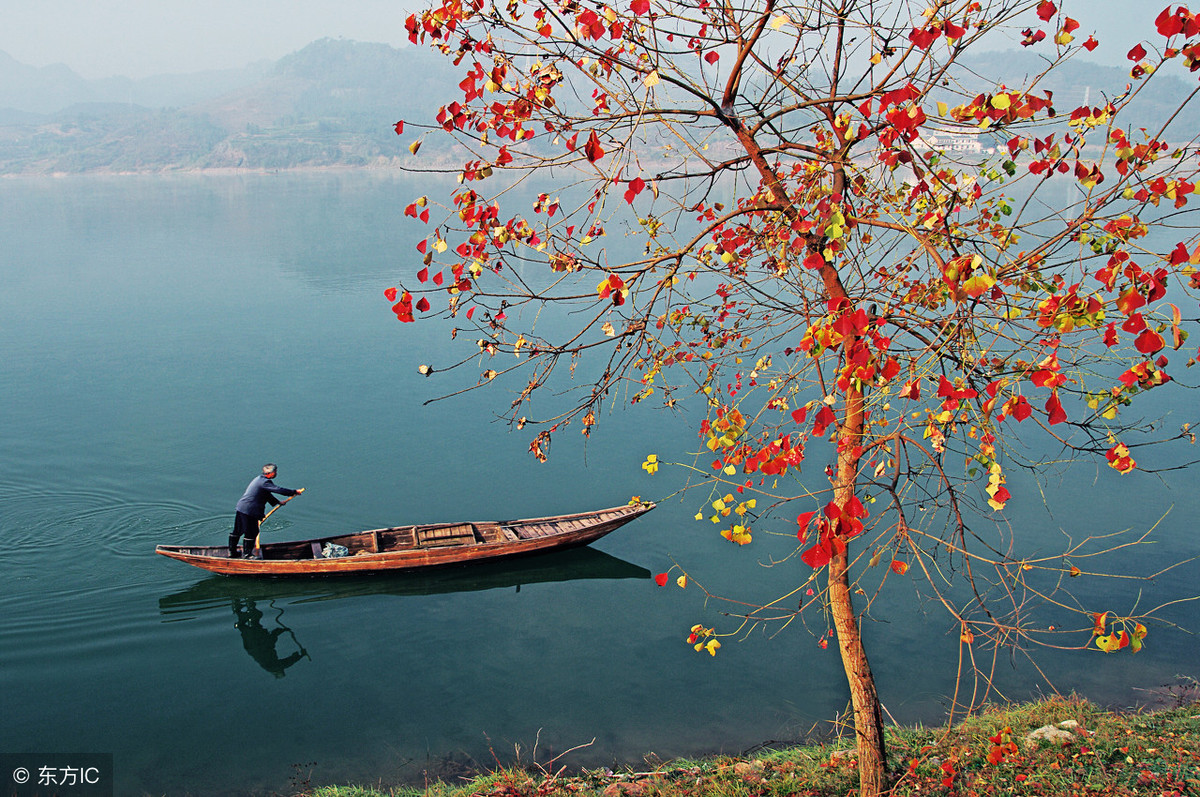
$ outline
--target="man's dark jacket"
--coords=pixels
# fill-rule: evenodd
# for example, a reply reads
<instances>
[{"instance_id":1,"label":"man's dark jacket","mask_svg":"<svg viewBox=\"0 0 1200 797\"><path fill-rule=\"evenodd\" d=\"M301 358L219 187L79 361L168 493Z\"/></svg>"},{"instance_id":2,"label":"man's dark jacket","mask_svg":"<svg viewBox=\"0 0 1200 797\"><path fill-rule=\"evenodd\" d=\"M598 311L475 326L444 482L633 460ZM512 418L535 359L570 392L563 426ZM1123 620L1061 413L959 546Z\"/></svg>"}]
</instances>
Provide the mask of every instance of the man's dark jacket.
<instances>
[{"instance_id":1,"label":"man's dark jacket","mask_svg":"<svg viewBox=\"0 0 1200 797\"><path fill-rule=\"evenodd\" d=\"M276 505L280 503L271 493L287 496L293 496L297 494L297 490L279 487L268 477L261 475L251 481L236 507L236 511L255 519L262 519L265 514L265 508L266 504Z\"/></svg>"}]
</instances>

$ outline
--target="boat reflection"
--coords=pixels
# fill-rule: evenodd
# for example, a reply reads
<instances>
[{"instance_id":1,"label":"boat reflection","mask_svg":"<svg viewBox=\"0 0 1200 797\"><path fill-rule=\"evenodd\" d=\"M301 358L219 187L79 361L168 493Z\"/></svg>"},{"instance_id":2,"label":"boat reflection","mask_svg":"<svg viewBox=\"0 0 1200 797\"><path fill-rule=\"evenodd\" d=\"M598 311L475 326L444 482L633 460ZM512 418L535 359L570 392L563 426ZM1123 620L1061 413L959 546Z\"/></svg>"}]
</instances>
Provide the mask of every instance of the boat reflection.
<instances>
[{"instance_id":1,"label":"boat reflection","mask_svg":"<svg viewBox=\"0 0 1200 797\"><path fill-rule=\"evenodd\" d=\"M412 596L513 588L519 592L521 585L587 579L628 579L649 578L651 574L647 569L589 547L584 547L515 560L409 573L376 574L315 579L264 579L214 575L204 578L187 588L159 599L159 609L165 623L196 618L208 611L228 606L231 600L263 601L286 598L291 605L353 597L383 595Z\"/></svg>"}]
</instances>

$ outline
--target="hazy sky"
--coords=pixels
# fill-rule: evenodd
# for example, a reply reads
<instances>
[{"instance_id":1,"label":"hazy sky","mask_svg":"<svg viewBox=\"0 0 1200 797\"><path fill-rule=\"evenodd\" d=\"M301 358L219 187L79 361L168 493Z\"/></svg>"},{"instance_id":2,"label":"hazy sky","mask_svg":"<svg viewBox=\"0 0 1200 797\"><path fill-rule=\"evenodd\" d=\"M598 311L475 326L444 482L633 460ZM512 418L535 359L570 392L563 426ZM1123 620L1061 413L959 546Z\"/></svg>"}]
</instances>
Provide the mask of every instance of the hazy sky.
<instances>
[{"instance_id":1,"label":"hazy sky","mask_svg":"<svg viewBox=\"0 0 1200 797\"><path fill-rule=\"evenodd\" d=\"M184 73L209 69L239 67L260 59L277 59L325 36L399 45L405 42L404 19L409 13L428 4L423 0L178 0L4 0L0 6L0 49L24 63L39 67L62 62L87 79L121 75L135 78L164 73ZM1080 41L1094 30L1103 45L1088 58L1109 63L1124 63L1124 55L1137 39L1153 35L1153 18L1168 0L1056 0L1059 7L1082 22Z\"/></svg>"},{"instance_id":2,"label":"hazy sky","mask_svg":"<svg viewBox=\"0 0 1200 797\"><path fill-rule=\"evenodd\" d=\"M277 59L323 37L344 38L368 42L382 42L397 46L406 41L404 21L408 14L426 4L419 0L142 0L4 0L0 5L0 49L19 61L36 67L62 62L87 79L120 75L136 78L165 73L181 73L242 66L261 59Z\"/></svg>"}]
</instances>

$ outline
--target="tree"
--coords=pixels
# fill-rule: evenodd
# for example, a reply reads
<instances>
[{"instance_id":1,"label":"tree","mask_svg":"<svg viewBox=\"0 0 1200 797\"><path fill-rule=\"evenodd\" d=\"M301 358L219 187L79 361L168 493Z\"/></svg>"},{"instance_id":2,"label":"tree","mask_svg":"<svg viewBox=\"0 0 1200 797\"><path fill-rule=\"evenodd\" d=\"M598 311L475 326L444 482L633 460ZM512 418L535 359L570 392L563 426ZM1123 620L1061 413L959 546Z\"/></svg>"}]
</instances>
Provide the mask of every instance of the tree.
<instances>
[{"instance_id":1,"label":"tree","mask_svg":"<svg viewBox=\"0 0 1200 797\"><path fill-rule=\"evenodd\" d=\"M574 424L589 436L606 399L678 405L696 395L708 410L699 430L713 519L732 543L750 543L759 518L796 514L800 590L817 586L815 604L827 611L850 685L862 795L880 794L888 775L882 716L854 598L910 571L939 595L968 648L1035 643L1047 627L1026 609L1031 597L1086 616L1083 645L1137 651L1146 633L1145 614L1119 616L1067 602L1064 584L1086 558L1112 548L1090 537L1055 556L1027 559L982 528L1002 530L1011 469L1038 464L1022 434L1049 439L1066 457L1100 457L1121 474L1137 468L1137 446L1192 439L1188 426L1166 433L1132 416L1134 400L1175 380L1190 324L1179 307L1200 284L1198 236L1181 223L1197 186L1194 141L1168 142L1199 88L1185 90L1182 102L1148 119L1147 87L1200 69L1200 20L1181 5L1151 17L1129 10L1149 39L1128 53L1129 83L1110 94L1063 106L1049 86L1070 60L1103 45L1051 0L809 0L619 0L442 0L406 22L412 43L430 43L461 67L464 78L431 125L397 122L396 132L438 141L438 164L460 178L438 220L425 196L405 211L433 228L417 248L426 260L414 279L386 292L400 321L440 313L469 328L485 365L480 387L523 373L508 415L514 426L537 425L530 451L544 460L553 436ZM529 419L531 399L553 383L560 364L599 363L587 386L544 417ZM994 83L972 68L971 53L1016 45L1037 56L1038 69ZM645 243L642 253L619 259L605 236L625 225ZM534 183L537 200L514 209L506 172ZM542 310L567 308L576 322L547 332ZM691 641L715 654L717 631L697 625ZM826 465L817 485L799 469L813 459Z\"/></svg>"}]
</instances>

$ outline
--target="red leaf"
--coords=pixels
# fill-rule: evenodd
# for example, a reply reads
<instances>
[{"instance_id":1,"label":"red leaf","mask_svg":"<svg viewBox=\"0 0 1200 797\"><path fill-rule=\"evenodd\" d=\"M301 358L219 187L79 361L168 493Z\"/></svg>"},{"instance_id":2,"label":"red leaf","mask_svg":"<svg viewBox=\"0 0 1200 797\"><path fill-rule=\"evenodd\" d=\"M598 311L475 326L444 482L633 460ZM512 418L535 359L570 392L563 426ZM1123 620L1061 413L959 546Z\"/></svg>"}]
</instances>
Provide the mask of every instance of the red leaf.
<instances>
[{"instance_id":1,"label":"red leaf","mask_svg":"<svg viewBox=\"0 0 1200 797\"><path fill-rule=\"evenodd\" d=\"M430 309L430 304L427 299L427 298L423 297L418 300L416 307L418 311L422 312L426 312Z\"/></svg>"},{"instance_id":2,"label":"red leaf","mask_svg":"<svg viewBox=\"0 0 1200 797\"><path fill-rule=\"evenodd\" d=\"M801 559L813 569L817 569L829 563L832 557L832 552L827 542L821 542L801 554Z\"/></svg>"},{"instance_id":3,"label":"red leaf","mask_svg":"<svg viewBox=\"0 0 1200 797\"><path fill-rule=\"evenodd\" d=\"M1183 30L1183 18L1177 13L1172 15L1170 6L1167 6L1156 19L1156 27L1161 36L1168 37L1181 33Z\"/></svg>"},{"instance_id":4,"label":"red leaf","mask_svg":"<svg viewBox=\"0 0 1200 797\"><path fill-rule=\"evenodd\" d=\"M468 308L466 315L468 320L472 319L475 308L473 305L472 307Z\"/></svg>"},{"instance_id":5,"label":"red leaf","mask_svg":"<svg viewBox=\"0 0 1200 797\"><path fill-rule=\"evenodd\" d=\"M1048 416L1048 424L1053 425L1066 421L1067 417L1063 409L1058 395L1057 390L1053 390L1045 406Z\"/></svg>"},{"instance_id":6,"label":"red leaf","mask_svg":"<svg viewBox=\"0 0 1200 797\"><path fill-rule=\"evenodd\" d=\"M824 256L819 252L810 252L806 257L803 263L804 266L811 269L821 269L826 263Z\"/></svg>"},{"instance_id":7,"label":"red leaf","mask_svg":"<svg viewBox=\"0 0 1200 797\"><path fill-rule=\"evenodd\" d=\"M1164 348L1165 342L1161 335L1151 329L1147 328L1139 335L1135 341L1135 348L1140 352L1147 355L1151 355Z\"/></svg>"},{"instance_id":8,"label":"red leaf","mask_svg":"<svg viewBox=\"0 0 1200 797\"><path fill-rule=\"evenodd\" d=\"M433 278L435 285L441 286L444 280L443 273L439 271Z\"/></svg>"},{"instance_id":9,"label":"red leaf","mask_svg":"<svg viewBox=\"0 0 1200 797\"><path fill-rule=\"evenodd\" d=\"M899 575L903 575L907 572L908 568L907 562L897 560L893 560L890 566L892 571Z\"/></svg>"},{"instance_id":10,"label":"red leaf","mask_svg":"<svg viewBox=\"0 0 1200 797\"><path fill-rule=\"evenodd\" d=\"M393 311L401 322L409 323L414 321L412 310L411 296L408 292L404 292L397 303L392 306Z\"/></svg>"},{"instance_id":11,"label":"red leaf","mask_svg":"<svg viewBox=\"0 0 1200 797\"><path fill-rule=\"evenodd\" d=\"M631 0L630 9L635 15L643 15L649 12L650 8L649 0Z\"/></svg>"},{"instance_id":12,"label":"red leaf","mask_svg":"<svg viewBox=\"0 0 1200 797\"><path fill-rule=\"evenodd\" d=\"M835 421L835 417L832 409L825 404L817 414L814 420L813 435L817 437L824 437L827 427Z\"/></svg>"},{"instance_id":13,"label":"red leaf","mask_svg":"<svg viewBox=\"0 0 1200 797\"><path fill-rule=\"evenodd\" d=\"M704 56L705 62L711 65L716 63L719 59L719 54L715 51L711 51Z\"/></svg>"},{"instance_id":14,"label":"red leaf","mask_svg":"<svg viewBox=\"0 0 1200 797\"><path fill-rule=\"evenodd\" d=\"M419 242L416 248L419 253L425 254L427 250L428 239L424 239L420 242Z\"/></svg>"},{"instance_id":15,"label":"red leaf","mask_svg":"<svg viewBox=\"0 0 1200 797\"><path fill-rule=\"evenodd\" d=\"M1045 39L1047 34L1041 30L1025 29L1022 33L1023 39L1021 44L1026 47L1031 46Z\"/></svg>"},{"instance_id":16,"label":"red leaf","mask_svg":"<svg viewBox=\"0 0 1200 797\"><path fill-rule=\"evenodd\" d=\"M1023 396L1018 396L1011 414L1019 423L1030 416L1032 412L1032 408L1027 399Z\"/></svg>"},{"instance_id":17,"label":"red leaf","mask_svg":"<svg viewBox=\"0 0 1200 797\"><path fill-rule=\"evenodd\" d=\"M1147 52L1141 44L1138 44L1128 52L1127 57L1130 60L1136 62L1141 60L1146 57Z\"/></svg>"},{"instance_id":18,"label":"red leaf","mask_svg":"<svg viewBox=\"0 0 1200 797\"><path fill-rule=\"evenodd\" d=\"M1097 47L1099 43L1094 36L1090 36L1082 45L1086 50L1090 52L1094 51Z\"/></svg>"},{"instance_id":19,"label":"red leaf","mask_svg":"<svg viewBox=\"0 0 1200 797\"><path fill-rule=\"evenodd\" d=\"M1052 18L1056 11L1054 3L1049 0L1043 0L1038 6L1037 11L1038 17L1044 21L1048 21Z\"/></svg>"},{"instance_id":20,"label":"red leaf","mask_svg":"<svg viewBox=\"0 0 1200 797\"><path fill-rule=\"evenodd\" d=\"M806 418L807 411L807 407L802 407L790 413L794 422L798 424L803 424Z\"/></svg>"},{"instance_id":21,"label":"red leaf","mask_svg":"<svg viewBox=\"0 0 1200 797\"><path fill-rule=\"evenodd\" d=\"M661 587L666 585L668 581L668 573L664 572L654 576L654 580L657 585Z\"/></svg>"},{"instance_id":22,"label":"red leaf","mask_svg":"<svg viewBox=\"0 0 1200 797\"><path fill-rule=\"evenodd\" d=\"M420 221L424 223L429 223L430 213L429 208L425 208L422 212L419 217Z\"/></svg>"},{"instance_id":23,"label":"red leaf","mask_svg":"<svg viewBox=\"0 0 1200 797\"><path fill-rule=\"evenodd\" d=\"M419 282L423 283L428 280L428 268L423 268L416 275Z\"/></svg>"},{"instance_id":24,"label":"red leaf","mask_svg":"<svg viewBox=\"0 0 1200 797\"><path fill-rule=\"evenodd\" d=\"M589 162L594 163L603 157L605 153L594 131L591 131L588 140L584 146L584 153Z\"/></svg>"},{"instance_id":25,"label":"red leaf","mask_svg":"<svg viewBox=\"0 0 1200 797\"><path fill-rule=\"evenodd\" d=\"M1108 324L1105 331L1104 340L1105 345L1110 348L1118 345L1118 337L1115 330L1115 322L1113 322Z\"/></svg>"},{"instance_id":26,"label":"red leaf","mask_svg":"<svg viewBox=\"0 0 1200 797\"><path fill-rule=\"evenodd\" d=\"M1140 333L1148 327L1143 315L1139 313L1134 313L1121 325L1122 330L1131 333Z\"/></svg>"},{"instance_id":27,"label":"red leaf","mask_svg":"<svg viewBox=\"0 0 1200 797\"><path fill-rule=\"evenodd\" d=\"M934 42L940 33L940 30L935 29L931 30L925 28L921 29L913 28L910 33L908 38L919 50L927 50Z\"/></svg>"},{"instance_id":28,"label":"red leaf","mask_svg":"<svg viewBox=\"0 0 1200 797\"><path fill-rule=\"evenodd\" d=\"M646 184L642 178L639 177L629 182L629 187L625 192L624 197L627 203L632 204L635 197L639 195L644 189Z\"/></svg>"},{"instance_id":29,"label":"red leaf","mask_svg":"<svg viewBox=\"0 0 1200 797\"><path fill-rule=\"evenodd\" d=\"M395 302L397 294L397 289L394 287L388 287L384 292L385 298L390 302Z\"/></svg>"},{"instance_id":30,"label":"red leaf","mask_svg":"<svg viewBox=\"0 0 1200 797\"><path fill-rule=\"evenodd\" d=\"M403 120L396 122L394 128L396 135L402 135L404 128L404 124Z\"/></svg>"}]
</instances>

